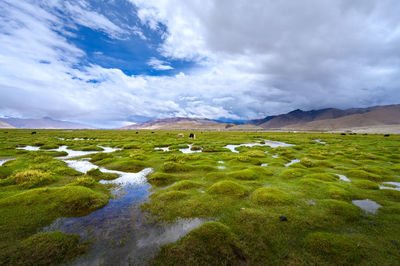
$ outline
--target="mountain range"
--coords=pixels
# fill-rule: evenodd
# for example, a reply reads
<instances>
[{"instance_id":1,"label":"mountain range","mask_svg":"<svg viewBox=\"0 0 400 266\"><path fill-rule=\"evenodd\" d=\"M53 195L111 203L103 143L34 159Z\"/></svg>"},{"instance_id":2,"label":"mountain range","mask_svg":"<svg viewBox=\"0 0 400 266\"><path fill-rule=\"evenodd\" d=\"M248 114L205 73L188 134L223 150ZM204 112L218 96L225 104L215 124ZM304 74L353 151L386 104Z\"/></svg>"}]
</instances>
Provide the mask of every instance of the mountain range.
<instances>
[{"instance_id":1,"label":"mountain range","mask_svg":"<svg viewBox=\"0 0 400 266\"><path fill-rule=\"evenodd\" d=\"M72 122L59 120L55 120L49 117L46 117L38 119L32 119L10 118L0 118L0 128L15 128L36 129L94 129L94 127L88 125Z\"/></svg>"},{"instance_id":2,"label":"mountain range","mask_svg":"<svg viewBox=\"0 0 400 266\"><path fill-rule=\"evenodd\" d=\"M396 105L379 106L364 108L354 108L342 110L343 109L330 108L307 111L303 111L299 109L283 114L272 116L268 116L262 119L250 120L244 124L240 125L233 123L223 123L213 120L202 118L186 118L182 117L151 120L143 123L138 123L123 127L120 129L149 129L182 130L186 129L221 130L320 130L329 131L347 129L361 127L372 127L387 126L391 125L400 126L400 104Z\"/></svg>"},{"instance_id":3,"label":"mountain range","mask_svg":"<svg viewBox=\"0 0 400 266\"><path fill-rule=\"evenodd\" d=\"M151 120L147 122L132 124L118 129L138 130L141 129L157 130L239 130L243 131L250 130L282 130L286 131L297 130L311 131L315 130L320 131L332 131L364 128L367 132L369 128L384 128L384 131L392 131L393 126L400 134L400 104L394 105L379 106L364 108L339 109L333 108L305 111L298 109L285 114L274 115L259 119L245 121L213 120L205 118L194 118L180 117ZM0 118L0 128L21 128L44 129L93 129L94 127L88 125L66 121L56 120L48 117L37 119Z\"/></svg>"}]
</instances>

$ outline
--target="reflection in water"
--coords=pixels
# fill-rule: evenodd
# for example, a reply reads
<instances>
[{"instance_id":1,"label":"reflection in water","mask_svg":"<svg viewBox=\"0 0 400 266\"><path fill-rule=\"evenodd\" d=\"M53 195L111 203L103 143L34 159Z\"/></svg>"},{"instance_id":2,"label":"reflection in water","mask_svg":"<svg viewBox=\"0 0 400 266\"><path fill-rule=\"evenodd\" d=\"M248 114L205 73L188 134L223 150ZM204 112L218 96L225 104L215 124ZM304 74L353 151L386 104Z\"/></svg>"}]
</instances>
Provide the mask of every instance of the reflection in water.
<instances>
[{"instance_id":1,"label":"reflection in water","mask_svg":"<svg viewBox=\"0 0 400 266\"><path fill-rule=\"evenodd\" d=\"M40 147L32 146L28 146L30 145L23 147L18 147L15 149L21 149L29 151L37 151L41 148Z\"/></svg>"},{"instance_id":2,"label":"reflection in water","mask_svg":"<svg viewBox=\"0 0 400 266\"><path fill-rule=\"evenodd\" d=\"M287 167L295 163L297 163L301 161L297 159L293 159L293 160L285 164L286 168Z\"/></svg>"},{"instance_id":3,"label":"reflection in water","mask_svg":"<svg viewBox=\"0 0 400 266\"><path fill-rule=\"evenodd\" d=\"M1 166L6 162L14 159L16 158L8 158L6 159L0 159L0 166Z\"/></svg>"},{"instance_id":4,"label":"reflection in water","mask_svg":"<svg viewBox=\"0 0 400 266\"><path fill-rule=\"evenodd\" d=\"M156 147L153 149L158 150L163 150L164 152L169 151L169 147Z\"/></svg>"},{"instance_id":5,"label":"reflection in water","mask_svg":"<svg viewBox=\"0 0 400 266\"><path fill-rule=\"evenodd\" d=\"M74 218L64 218L58 219L52 224L42 230L45 231L51 231L58 230L67 233L76 234L80 235L83 241L90 241L92 244L88 252L71 263L74 265L115 265L148 264L149 260L154 257L159 250L161 245L174 242L205 222L205 220L199 219L180 219L171 225L156 221L152 216L144 212L140 208L140 204L148 200L150 184L142 184L137 186L125 186L113 191L116 195L115 199L110 200L109 204L87 216Z\"/></svg>"},{"instance_id":6,"label":"reflection in water","mask_svg":"<svg viewBox=\"0 0 400 266\"><path fill-rule=\"evenodd\" d=\"M278 147L285 147L294 146L293 144L289 144L282 142L277 141L263 140L266 143L248 143L236 145L232 144L227 145L223 147L228 149L235 153L239 153L240 152L236 150L236 148L240 147L244 147L263 146L268 146L273 148Z\"/></svg>"},{"instance_id":7,"label":"reflection in water","mask_svg":"<svg viewBox=\"0 0 400 266\"><path fill-rule=\"evenodd\" d=\"M192 144L188 144L189 147L187 148L179 149L179 151L181 151L183 153L193 153L202 152L202 150L191 150L192 146Z\"/></svg>"},{"instance_id":8,"label":"reflection in water","mask_svg":"<svg viewBox=\"0 0 400 266\"><path fill-rule=\"evenodd\" d=\"M352 203L357 206L359 207L367 213L375 214L377 211L381 206L381 205L371 200L367 199L363 200L353 200Z\"/></svg>"},{"instance_id":9,"label":"reflection in water","mask_svg":"<svg viewBox=\"0 0 400 266\"><path fill-rule=\"evenodd\" d=\"M127 265L138 264L143 265L148 263L160 249L161 245L174 242L206 221L202 219L180 219L170 225L156 221L154 217L140 209L140 204L148 200L151 186L146 181L146 176L153 171L149 167L137 173L131 173L106 169L102 167L98 169L103 172L120 174L119 178L109 181L102 180L101 183L109 183L120 184L111 191L115 197L103 208L83 217L65 218L58 219L50 225L44 228L45 232L57 230L67 233L80 235L82 241L88 241L92 244L88 252L71 263L73 265ZM68 165L76 170L84 173L91 169L99 167L86 160L64 160Z\"/></svg>"},{"instance_id":10,"label":"reflection in water","mask_svg":"<svg viewBox=\"0 0 400 266\"><path fill-rule=\"evenodd\" d=\"M344 175L338 174L336 175L340 177L339 178L341 181L350 182L352 181Z\"/></svg>"},{"instance_id":11,"label":"reflection in water","mask_svg":"<svg viewBox=\"0 0 400 266\"><path fill-rule=\"evenodd\" d=\"M380 189L385 189L400 190L400 182L383 182L383 185L380 186ZM386 186L385 185L385 184L387 185L391 185L394 187Z\"/></svg>"}]
</instances>

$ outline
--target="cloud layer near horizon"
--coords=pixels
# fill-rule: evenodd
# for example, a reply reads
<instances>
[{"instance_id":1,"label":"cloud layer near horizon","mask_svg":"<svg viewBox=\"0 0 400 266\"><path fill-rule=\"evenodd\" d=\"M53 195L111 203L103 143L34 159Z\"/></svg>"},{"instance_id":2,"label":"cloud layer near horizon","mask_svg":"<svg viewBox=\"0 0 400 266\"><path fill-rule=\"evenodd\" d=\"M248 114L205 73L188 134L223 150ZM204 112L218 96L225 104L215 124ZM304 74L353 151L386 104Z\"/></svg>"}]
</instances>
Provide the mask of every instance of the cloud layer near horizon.
<instances>
[{"instance_id":1,"label":"cloud layer near horizon","mask_svg":"<svg viewBox=\"0 0 400 266\"><path fill-rule=\"evenodd\" d=\"M241 119L258 118L299 108L306 109L333 107L343 108L400 103L400 30L400 3L396 1L346 1L314 0L292 1L243 1L131 0L130 4L136 12L102 12L87 1L18 1L4 0L0 4L0 115L19 117L50 117L96 124L102 126L116 126L139 117L158 118L177 116ZM158 58L152 55L142 63L150 69L166 71L178 68L171 62L178 60L192 63L191 67L181 69L179 74L128 74L119 68L108 68L99 63L87 61L88 51L70 41L80 27L84 27L116 41L138 38L144 41L150 39L145 35L153 32L161 36L161 42L147 44L158 54ZM134 26L115 18L125 16L137 17L137 22Z\"/></svg>"}]
</instances>

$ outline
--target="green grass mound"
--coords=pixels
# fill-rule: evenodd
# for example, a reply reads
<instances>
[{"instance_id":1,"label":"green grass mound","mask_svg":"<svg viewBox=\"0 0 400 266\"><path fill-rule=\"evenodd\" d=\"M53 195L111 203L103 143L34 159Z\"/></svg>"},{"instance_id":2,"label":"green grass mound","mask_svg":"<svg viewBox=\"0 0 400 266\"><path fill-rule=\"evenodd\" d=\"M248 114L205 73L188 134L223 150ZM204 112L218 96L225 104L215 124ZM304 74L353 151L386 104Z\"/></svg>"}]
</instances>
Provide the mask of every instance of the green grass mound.
<instances>
[{"instance_id":1,"label":"green grass mound","mask_svg":"<svg viewBox=\"0 0 400 266\"><path fill-rule=\"evenodd\" d=\"M294 168L292 169L287 169L281 172L279 176L282 178L289 179L301 177L306 173L306 171L302 169Z\"/></svg>"},{"instance_id":2,"label":"green grass mound","mask_svg":"<svg viewBox=\"0 0 400 266\"><path fill-rule=\"evenodd\" d=\"M200 187L200 184L189 180L184 180L180 181L170 187L171 190L186 190L194 188L196 188Z\"/></svg>"},{"instance_id":3,"label":"green grass mound","mask_svg":"<svg viewBox=\"0 0 400 266\"><path fill-rule=\"evenodd\" d=\"M370 189L375 190L379 189L379 185L374 182L367 180L354 180L353 182L355 186L356 186L363 189Z\"/></svg>"},{"instance_id":4,"label":"green grass mound","mask_svg":"<svg viewBox=\"0 0 400 266\"><path fill-rule=\"evenodd\" d=\"M362 254L362 249L360 249L359 244L346 235L342 235L330 233L322 232L309 233L305 238L304 243L307 251L317 256L321 257L322 261L326 261L327 259L336 265L347 265L355 263L361 258Z\"/></svg>"},{"instance_id":5,"label":"green grass mound","mask_svg":"<svg viewBox=\"0 0 400 266\"><path fill-rule=\"evenodd\" d=\"M320 205L330 214L339 216L347 221L353 221L357 220L360 216L360 209L356 206L350 203L344 201L331 199L326 199L328 200L321 200Z\"/></svg>"},{"instance_id":6,"label":"green grass mound","mask_svg":"<svg viewBox=\"0 0 400 266\"><path fill-rule=\"evenodd\" d=\"M371 173L367 172L363 170L355 169L356 170L352 170L348 171L346 176L355 178L366 179L374 181L381 181L383 178L381 176Z\"/></svg>"},{"instance_id":7,"label":"green grass mound","mask_svg":"<svg viewBox=\"0 0 400 266\"><path fill-rule=\"evenodd\" d=\"M18 249L11 257L9 263L11 265L53 265L67 262L79 255L83 254L85 252L87 245L79 243L79 236L75 235L69 235L58 231L47 233L41 233L34 235L23 241Z\"/></svg>"},{"instance_id":8,"label":"green grass mound","mask_svg":"<svg viewBox=\"0 0 400 266\"><path fill-rule=\"evenodd\" d=\"M338 180L340 178L336 175L327 173L313 173L315 174L311 174L307 175L308 178L317 179L324 181L328 181L329 182Z\"/></svg>"},{"instance_id":9,"label":"green grass mound","mask_svg":"<svg viewBox=\"0 0 400 266\"><path fill-rule=\"evenodd\" d=\"M392 166L389 168L393 171L397 173L400 173L400 164L396 164Z\"/></svg>"},{"instance_id":10,"label":"green grass mound","mask_svg":"<svg viewBox=\"0 0 400 266\"><path fill-rule=\"evenodd\" d=\"M159 186L164 186L169 185L175 182L176 178L176 177L170 174L162 173L158 172L152 174L147 177L147 181L152 185Z\"/></svg>"},{"instance_id":11,"label":"green grass mound","mask_svg":"<svg viewBox=\"0 0 400 266\"><path fill-rule=\"evenodd\" d=\"M103 160L109 158L113 158L114 156L112 154L108 153L96 153L91 156L91 158L90 162L95 162Z\"/></svg>"},{"instance_id":12,"label":"green grass mound","mask_svg":"<svg viewBox=\"0 0 400 266\"><path fill-rule=\"evenodd\" d=\"M156 195L157 200L162 201L174 201L182 199L187 197L189 194L185 192L179 191L169 191L164 193L158 194L157 193L157 197Z\"/></svg>"},{"instance_id":13,"label":"green grass mound","mask_svg":"<svg viewBox=\"0 0 400 266\"><path fill-rule=\"evenodd\" d=\"M320 187L326 185L327 183L319 179L309 178L304 178L300 180L299 183L306 186L316 187Z\"/></svg>"},{"instance_id":14,"label":"green grass mound","mask_svg":"<svg viewBox=\"0 0 400 266\"><path fill-rule=\"evenodd\" d=\"M314 162L315 161L310 160L312 159L306 158L304 158L300 160L300 164L308 168L316 166Z\"/></svg>"},{"instance_id":15,"label":"green grass mound","mask_svg":"<svg viewBox=\"0 0 400 266\"><path fill-rule=\"evenodd\" d=\"M365 166L361 168L361 169L371 173L373 173L377 175L388 175L390 174L390 170L389 172L388 170L381 167Z\"/></svg>"},{"instance_id":16,"label":"green grass mound","mask_svg":"<svg viewBox=\"0 0 400 266\"><path fill-rule=\"evenodd\" d=\"M216 194L234 196L243 196L247 194L247 191L245 187L233 181L225 180L223 180L212 185L208 190L208 192L212 194Z\"/></svg>"},{"instance_id":17,"label":"green grass mound","mask_svg":"<svg viewBox=\"0 0 400 266\"><path fill-rule=\"evenodd\" d=\"M334 185L329 185L327 189L327 192L330 198L333 199L343 200L350 199L351 197L351 193L345 189L341 187Z\"/></svg>"},{"instance_id":18,"label":"green grass mound","mask_svg":"<svg viewBox=\"0 0 400 266\"><path fill-rule=\"evenodd\" d=\"M245 152L243 155L255 158L265 158L266 156L265 152L260 150L250 150L252 151Z\"/></svg>"},{"instance_id":19,"label":"green grass mound","mask_svg":"<svg viewBox=\"0 0 400 266\"><path fill-rule=\"evenodd\" d=\"M263 167L257 166L258 167L253 167L248 170L250 170L257 174L258 179L259 178L267 176L272 176L273 174L267 167Z\"/></svg>"},{"instance_id":20,"label":"green grass mound","mask_svg":"<svg viewBox=\"0 0 400 266\"><path fill-rule=\"evenodd\" d=\"M60 146L56 144L46 144L48 145L44 145L40 147L41 150L56 149Z\"/></svg>"},{"instance_id":21,"label":"green grass mound","mask_svg":"<svg viewBox=\"0 0 400 266\"><path fill-rule=\"evenodd\" d=\"M146 165L141 161L129 158L123 158L118 160L110 162L103 165L108 169L116 170L120 171L137 172L138 172L146 168Z\"/></svg>"},{"instance_id":22,"label":"green grass mound","mask_svg":"<svg viewBox=\"0 0 400 266\"><path fill-rule=\"evenodd\" d=\"M249 169L243 169L245 170L234 171L227 174L229 177L234 178L240 180L253 180L257 179L258 176L257 175L255 172Z\"/></svg>"},{"instance_id":23,"label":"green grass mound","mask_svg":"<svg viewBox=\"0 0 400 266\"><path fill-rule=\"evenodd\" d=\"M75 181L67 185L77 186L90 187L94 187L96 183L96 180L93 178L89 176L83 176L75 179Z\"/></svg>"},{"instance_id":24,"label":"green grass mound","mask_svg":"<svg viewBox=\"0 0 400 266\"><path fill-rule=\"evenodd\" d=\"M96 180L111 180L115 179L119 177L119 175L115 173L105 173L101 172L98 168L94 168L88 171L87 171L86 175L87 175L94 178Z\"/></svg>"},{"instance_id":25,"label":"green grass mound","mask_svg":"<svg viewBox=\"0 0 400 266\"><path fill-rule=\"evenodd\" d=\"M165 162L162 166L162 171L167 172L165 173L178 172L185 172L191 170L190 167L183 164L172 162Z\"/></svg>"},{"instance_id":26,"label":"green grass mound","mask_svg":"<svg viewBox=\"0 0 400 266\"><path fill-rule=\"evenodd\" d=\"M21 171L17 172L8 178L3 181L6 183L19 185L25 188L33 188L42 186L47 185L54 182L57 179L49 173L41 171L42 170L24 170L26 171Z\"/></svg>"},{"instance_id":27,"label":"green grass mound","mask_svg":"<svg viewBox=\"0 0 400 266\"><path fill-rule=\"evenodd\" d=\"M103 194L94 191L88 188L80 186L64 186L66 187L54 188L44 188L32 189L22 193L0 200L0 207L10 206L25 207L33 204L38 205L46 204L46 208L56 209L60 213L67 215L71 215L80 214L80 213L94 210L104 206L108 201L108 197Z\"/></svg>"},{"instance_id":28,"label":"green grass mound","mask_svg":"<svg viewBox=\"0 0 400 266\"><path fill-rule=\"evenodd\" d=\"M400 191L391 189L382 189L382 191L385 195L386 196L392 200L399 202L400 202Z\"/></svg>"},{"instance_id":29,"label":"green grass mound","mask_svg":"<svg viewBox=\"0 0 400 266\"><path fill-rule=\"evenodd\" d=\"M93 146L88 146L76 149L76 150L87 151L104 151L104 149L100 147L92 145Z\"/></svg>"},{"instance_id":30,"label":"green grass mound","mask_svg":"<svg viewBox=\"0 0 400 266\"><path fill-rule=\"evenodd\" d=\"M273 205L278 204L285 204L290 203L291 200L288 194L276 188L268 187L263 187L265 188L260 188L255 190L252 194L251 199L252 197L252 200L259 204L269 204Z\"/></svg>"},{"instance_id":31,"label":"green grass mound","mask_svg":"<svg viewBox=\"0 0 400 266\"><path fill-rule=\"evenodd\" d=\"M164 246L155 260L155 265L246 265L245 258L236 238L228 227L218 222L207 222L198 228L193 230L185 237L176 243Z\"/></svg>"}]
</instances>

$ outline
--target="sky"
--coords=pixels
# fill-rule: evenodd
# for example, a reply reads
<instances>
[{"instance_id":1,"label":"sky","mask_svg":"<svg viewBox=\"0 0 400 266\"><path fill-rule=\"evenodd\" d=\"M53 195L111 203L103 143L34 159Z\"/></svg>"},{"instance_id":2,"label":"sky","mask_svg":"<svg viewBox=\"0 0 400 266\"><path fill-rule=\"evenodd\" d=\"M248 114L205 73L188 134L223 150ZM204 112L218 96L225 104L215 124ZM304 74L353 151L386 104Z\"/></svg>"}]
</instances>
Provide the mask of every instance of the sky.
<instances>
[{"instance_id":1,"label":"sky","mask_svg":"<svg viewBox=\"0 0 400 266\"><path fill-rule=\"evenodd\" d=\"M297 1L281 0L43 0L0 0L0 117L37 118L46 117L84 123L105 128L112 128L157 118L178 117L202 117L227 120L248 120L291 111L295 109L309 110L332 107L341 108L363 107L400 103L400 2L396 0L303 0Z\"/></svg>"}]
</instances>

